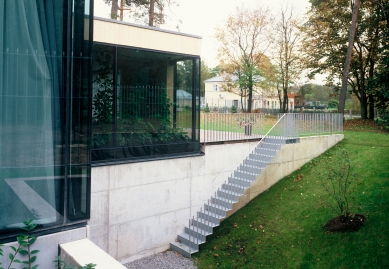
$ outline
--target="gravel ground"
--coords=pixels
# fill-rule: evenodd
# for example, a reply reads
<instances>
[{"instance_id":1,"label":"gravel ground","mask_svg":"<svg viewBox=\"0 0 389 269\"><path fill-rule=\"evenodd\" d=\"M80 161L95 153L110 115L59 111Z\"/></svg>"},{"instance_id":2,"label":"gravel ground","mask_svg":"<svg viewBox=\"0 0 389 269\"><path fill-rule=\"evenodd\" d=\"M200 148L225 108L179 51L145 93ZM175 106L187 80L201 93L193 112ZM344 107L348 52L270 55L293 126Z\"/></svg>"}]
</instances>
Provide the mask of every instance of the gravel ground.
<instances>
[{"instance_id":1,"label":"gravel ground","mask_svg":"<svg viewBox=\"0 0 389 269\"><path fill-rule=\"evenodd\" d=\"M153 255L140 259L134 261L123 265L129 269L197 269L197 266L194 265L192 260L185 257L172 251L167 251Z\"/></svg>"}]
</instances>

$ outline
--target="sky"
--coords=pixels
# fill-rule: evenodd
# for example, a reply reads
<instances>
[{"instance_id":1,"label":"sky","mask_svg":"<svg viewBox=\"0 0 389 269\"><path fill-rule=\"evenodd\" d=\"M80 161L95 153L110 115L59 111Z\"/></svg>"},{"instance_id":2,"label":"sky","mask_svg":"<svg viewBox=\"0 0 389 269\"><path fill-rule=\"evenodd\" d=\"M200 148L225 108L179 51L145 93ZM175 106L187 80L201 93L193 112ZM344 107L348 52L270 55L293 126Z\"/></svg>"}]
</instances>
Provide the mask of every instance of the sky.
<instances>
[{"instance_id":1,"label":"sky","mask_svg":"<svg viewBox=\"0 0 389 269\"><path fill-rule=\"evenodd\" d=\"M172 7L168 14L167 23L160 28L164 29L177 31L176 25L179 25L179 32L200 36L202 37L202 46L201 59L210 67L214 67L218 65L217 54L218 43L214 37L216 27L222 27L229 15L234 14L235 9L243 4L247 7L260 5L268 8L275 13L279 10L282 4L292 5L299 14L303 15L309 7L309 0L176 0L181 4L177 7ZM107 18L111 7L105 4L105 0L94 0L94 16ZM314 82L320 84L323 78L317 78ZM307 82L306 78L302 77L300 82ZM129 21L128 14L123 21ZM180 19L183 23L178 23Z\"/></svg>"}]
</instances>

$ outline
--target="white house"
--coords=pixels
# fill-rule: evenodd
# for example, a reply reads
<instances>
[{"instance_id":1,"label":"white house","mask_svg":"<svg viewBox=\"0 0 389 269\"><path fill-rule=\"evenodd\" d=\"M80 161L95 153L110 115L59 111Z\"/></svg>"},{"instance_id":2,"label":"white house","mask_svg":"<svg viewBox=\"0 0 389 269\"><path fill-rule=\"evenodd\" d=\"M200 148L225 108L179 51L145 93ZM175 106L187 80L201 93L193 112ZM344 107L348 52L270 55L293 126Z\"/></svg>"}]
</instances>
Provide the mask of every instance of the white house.
<instances>
[{"instance_id":1,"label":"white house","mask_svg":"<svg viewBox=\"0 0 389 269\"><path fill-rule=\"evenodd\" d=\"M205 87L205 94L201 101L201 106L204 107L208 104L210 109L216 108L227 107L229 108L233 106L237 107L238 109L242 109L241 98L240 94L233 93L228 91L228 81L233 82L237 80L236 76L216 76L204 81ZM280 105L276 89L265 90L258 87L256 87L253 96L252 105L252 109L279 109ZM294 95L289 93L289 108L292 109L294 108ZM247 106L247 98L243 96L243 106Z\"/></svg>"}]
</instances>

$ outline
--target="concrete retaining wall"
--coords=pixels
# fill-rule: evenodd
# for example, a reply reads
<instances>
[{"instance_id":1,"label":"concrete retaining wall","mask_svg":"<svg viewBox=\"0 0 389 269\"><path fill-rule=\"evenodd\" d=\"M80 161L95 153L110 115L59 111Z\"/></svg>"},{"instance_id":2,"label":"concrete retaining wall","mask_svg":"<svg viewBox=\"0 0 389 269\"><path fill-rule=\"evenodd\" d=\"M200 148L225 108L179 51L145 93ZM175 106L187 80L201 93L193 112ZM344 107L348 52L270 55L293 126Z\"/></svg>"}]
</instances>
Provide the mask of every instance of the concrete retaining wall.
<instances>
[{"instance_id":1,"label":"concrete retaining wall","mask_svg":"<svg viewBox=\"0 0 389 269\"><path fill-rule=\"evenodd\" d=\"M182 232L189 219L217 189L222 183L249 153L255 146L258 142L232 144L210 145L205 147L205 156L193 157L97 167L92 169L91 217L90 224L90 240L121 262L125 263L169 248L169 243L175 239L177 235ZM313 158L319 155L343 139L343 135L324 136L301 138L300 143L285 145L280 153L274 158L274 163L268 166L264 172L246 193L241 203L237 204L236 209L241 207L257 195Z\"/></svg>"}]
</instances>

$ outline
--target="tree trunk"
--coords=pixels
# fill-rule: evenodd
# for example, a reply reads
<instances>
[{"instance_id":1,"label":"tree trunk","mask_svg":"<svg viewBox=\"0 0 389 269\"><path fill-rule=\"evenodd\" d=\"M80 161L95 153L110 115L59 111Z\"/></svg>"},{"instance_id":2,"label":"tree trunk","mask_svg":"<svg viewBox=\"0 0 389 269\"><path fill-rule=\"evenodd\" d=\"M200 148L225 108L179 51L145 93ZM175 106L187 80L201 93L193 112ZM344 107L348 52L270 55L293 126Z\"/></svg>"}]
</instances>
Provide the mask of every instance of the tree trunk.
<instances>
[{"instance_id":1,"label":"tree trunk","mask_svg":"<svg viewBox=\"0 0 389 269\"><path fill-rule=\"evenodd\" d=\"M252 86L250 90L249 88L248 98L247 105L247 112L250 113L251 113L252 107L252 101L253 93L252 89L253 91Z\"/></svg>"},{"instance_id":2,"label":"tree trunk","mask_svg":"<svg viewBox=\"0 0 389 269\"><path fill-rule=\"evenodd\" d=\"M374 119L374 98L372 94L369 94L368 97L368 109L369 107L368 115L368 119Z\"/></svg>"},{"instance_id":3,"label":"tree trunk","mask_svg":"<svg viewBox=\"0 0 389 269\"><path fill-rule=\"evenodd\" d=\"M124 12L125 0L119 0L121 1L120 8L120 21L123 21L124 16Z\"/></svg>"},{"instance_id":4,"label":"tree trunk","mask_svg":"<svg viewBox=\"0 0 389 269\"><path fill-rule=\"evenodd\" d=\"M354 42L354 40L358 15L360 0L355 0L353 8L352 23L351 22L349 41L344 68L343 74L342 85L339 102L339 107L338 112L344 114L344 110L346 98L347 87L348 83L348 79L350 67L351 58ZM361 115L362 113L362 102L361 104Z\"/></svg>"},{"instance_id":5,"label":"tree trunk","mask_svg":"<svg viewBox=\"0 0 389 269\"><path fill-rule=\"evenodd\" d=\"M366 95L362 95L364 96L361 96L360 102L361 108L361 119L367 119L367 110L368 106L367 99Z\"/></svg>"},{"instance_id":6,"label":"tree trunk","mask_svg":"<svg viewBox=\"0 0 389 269\"><path fill-rule=\"evenodd\" d=\"M118 12L119 7L118 4L118 0L112 0L111 12L110 17L112 19L113 19L117 20L118 16L117 14Z\"/></svg>"},{"instance_id":7,"label":"tree trunk","mask_svg":"<svg viewBox=\"0 0 389 269\"><path fill-rule=\"evenodd\" d=\"M154 12L155 4L155 0L150 0L149 15L149 26L154 26Z\"/></svg>"}]
</instances>

